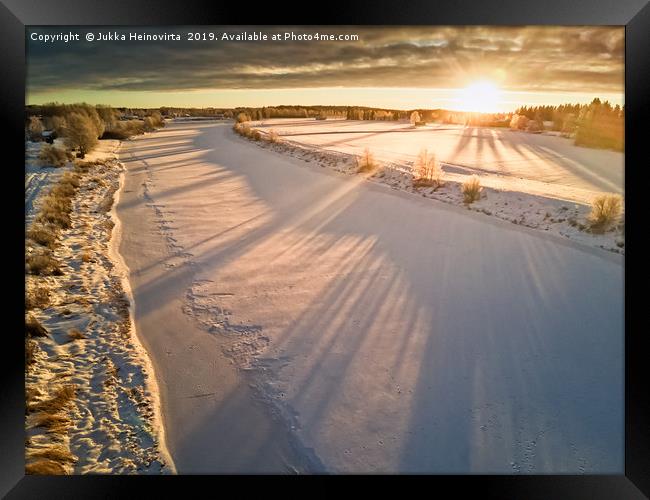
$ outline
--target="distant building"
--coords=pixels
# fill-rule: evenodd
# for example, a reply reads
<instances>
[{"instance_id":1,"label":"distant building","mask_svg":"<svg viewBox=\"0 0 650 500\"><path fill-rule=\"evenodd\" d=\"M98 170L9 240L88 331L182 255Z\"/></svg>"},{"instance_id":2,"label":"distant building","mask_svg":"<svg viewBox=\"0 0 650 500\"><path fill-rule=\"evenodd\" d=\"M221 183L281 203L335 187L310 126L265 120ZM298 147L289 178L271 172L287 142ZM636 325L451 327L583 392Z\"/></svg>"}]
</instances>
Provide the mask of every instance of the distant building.
<instances>
[{"instance_id":1,"label":"distant building","mask_svg":"<svg viewBox=\"0 0 650 500\"><path fill-rule=\"evenodd\" d=\"M53 130L46 130L41 133L44 140L49 144L53 144L55 139L57 138L57 133Z\"/></svg>"}]
</instances>

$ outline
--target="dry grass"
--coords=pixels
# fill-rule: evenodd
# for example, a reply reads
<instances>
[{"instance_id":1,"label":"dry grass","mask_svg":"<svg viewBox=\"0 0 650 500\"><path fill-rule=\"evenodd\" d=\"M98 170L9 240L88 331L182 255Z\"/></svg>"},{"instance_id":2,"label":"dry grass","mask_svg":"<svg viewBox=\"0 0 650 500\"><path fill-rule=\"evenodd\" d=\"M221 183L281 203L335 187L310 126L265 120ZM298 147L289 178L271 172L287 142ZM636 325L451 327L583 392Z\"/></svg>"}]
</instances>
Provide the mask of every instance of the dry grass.
<instances>
[{"instance_id":1,"label":"dry grass","mask_svg":"<svg viewBox=\"0 0 650 500\"><path fill-rule=\"evenodd\" d=\"M26 257L27 272L30 274L43 276L54 275L61 275L62 273L59 264L53 256L48 252L34 252Z\"/></svg>"},{"instance_id":2,"label":"dry grass","mask_svg":"<svg viewBox=\"0 0 650 500\"><path fill-rule=\"evenodd\" d=\"M77 457L72 454L68 448L60 444L55 444L48 447L29 452L26 457L28 460L35 459L46 459L61 463L73 463L77 461Z\"/></svg>"},{"instance_id":3,"label":"dry grass","mask_svg":"<svg viewBox=\"0 0 650 500\"><path fill-rule=\"evenodd\" d=\"M25 300L25 310L31 310L37 308L41 309L45 308L49 305L50 301L50 292L48 288L39 286L33 286L26 289Z\"/></svg>"},{"instance_id":4,"label":"dry grass","mask_svg":"<svg viewBox=\"0 0 650 500\"><path fill-rule=\"evenodd\" d=\"M32 365L35 361L35 354L37 350L37 345L35 341L31 340L25 340L25 366L28 367Z\"/></svg>"},{"instance_id":5,"label":"dry grass","mask_svg":"<svg viewBox=\"0 0 650 500\"><path fill-rule=\"evenodd\" d=\"M368 148L366 148L362 156L357 158L357 173L364 173L371 172L377 169L378 165L375 160L374 157Z\"/></svg>"},{"instance_id":6,"label":"dry grass","mask_svg":"<svg viewBox=\"0 0 650 500\"><path fill-rule=\"evenodd\" d=\"M234 124L233 129L236 133L242 136L246 137L250 137L251 133L251 126L246 123L239 122Z\"/></svg>"},{"instance_id":7,"label":"dry grass","mask_svg":"<svg viewBox=\"0 0 650 500\"><path fill-rule=\"evenodd\" d=\"M25 337L47 337L49 334L46 328L39 322L37 318L30 314L27 318L25 322Z\"/></svg>"},{"instance_id":8,"label":"dry grass","mask_svg":"<svg viewBox=\"0 0 650 500\"><path fill-rule=\"evenodd\" d=\"M71 424L71 420L67 417L58 413L41 412L33 419L32 427L36 428L37 427L43 428L47 433L60 436L66 433Z\"/></svg>"},{"instance_id":9,"label":"dry grass","mask_svg":"<svg viewBox=\"0 0 650 500\"><path fill-rule=\"evenodd\" d=\"M72 160L72 154L60 148L49 144L43 145L39 154L39 160L42 166L64 167L66 163Z\"/></svg>"},{"instance_id":10,"label":"dry grass","mask_svg":"<svg viewBox=\"0 0 650 500\"><path fill-rule=\"evenodd\" d=\"M33 403L28 405L28 412L32 413L35 412L41 412L47 415L53 415L65 408L74 398L76 394L77 386L73 384L67 384L69 385L64 385L55 390L52 397L43 401Z\"/></svg>"},{"instance_id":11,"label":"dry grass","mask_svg":"<svg viewBox=\"0 0 650 500\"><path fill-rule=\"evenodd\" d=\"M413 187L433 187L437 189L439 187L443 184L442 179L442 169L434 154L429 154L427 150L423 149L420 153L414 165L414 172Z\"/></svg>"},{"instance_id":12,"label":"dry grass","mask_svg":"<svg viewBox=\"0 0 650 500\"><path fill-rule=\"evenodd\" d=\"M71 224L70 214L72 211L72 199L80 185L80 175L77 173L65 172L61 178L43 199L39 213L34 220L43 225L50 225L52 230L69 228Z\"/></svg>"},{"instance_id":13,"label":"dry grass","mask_svg":"<svg viewBox=\"0 0 650 500\"><path fill-rule=\"evenodd\" d=\"M112 139L125 140L132 136L139 135L144 133L144 122L141 120L130 120L123 122L118 122L109 130L105 130L102 136L102 139Z\"/></svg>"},{"instance_id":14,"label":"dry grass","mask_svg":"<svg viewBox=\"0 0 650 500\"><path fill-rule=\"evenodd\" d=\"M41 396L41 391L37 389L26 392L27 406L27 414L33 414L30 423L30 428L41 428L49 436L50 442L46 447L28 450L26 457L27 461L26 470L27 474L66 474L66 466L77 461L77 457L73 456L68 445L64 443L64 439L67 434L72 422L65 410L73 400L76 394L77 386L73 384L61 385L54 390L49 398L41 401L34 402L34 398Z\"/></svg>"},{"instance_id":15,"label":"dry grass","mask_svg":"<svg viewBox=\"0 0 650 500\"><path fill-rule=\"evenodd\" d=\"M70 186L75 189L79 188L80 184L80 176L78 172L65 172L62 177L57 184L52 188L56 192L57 189L62 189L68 186ZM70 193L74 195L74 192Z\"/></svg>"},{"instance_id":16,"label":"dry grass","mask_svg":"<svg viewBox=\"0 0 650 500\"><path fill-rule=\"evenodd\" d=\"M279 134L273 129L270 129L267 133L266 138L269 142L274 143L280 143L281 141Z\"/></svg>"},{"instance_id":17,"label":"dry grass","mask_svg":"<svg viewBox=\"0 0 650 500\"><path fill-rule=\"evenodd\" d=\"M49 195L42 199L41 208L35 219L35 221L44 225L50 225L62 229L70 228L71 223L70 215L71 209L71 201L67 198L59 198Z\"/></svg>"},{"instance_id":18,"label":"dry grass","mask_svg":"<svg viewBox=\"0 0 650 500\"><path fill-rule=\"evenodd\" d=\"M56 233L50 225L33 225L27 233L27 237L31 240L40 245L45 246L51 249L55 248L56 238Z\"/></svg>"},{"instance_id":19,"label":"dry grass","mask_svg":"<svg viewBox=\"0 0 650 500\"><path fill-rule=\"evenodd\" d=\"M46 459L41 459L30 463L26 464L25 469L25 474L36 475L66 475L67 473L65 468L59 463L52 460Z\"/></svg>"},{"instance_id":20,"label":"dry grass","mask_svg":"<svg viewBox=\"0 0 650 500\"><path fill-rule=\"evenodd\" d=\"M81 255L81 261L85 263L88 263L92 261L92 254L89 250L85 250Z\"/></svg>"},{"instance_id":21,"label":"dry grass","mask_svg":"<svg viewBox=\"0 0 650 500\"><path fill-rule=\"evenodd\" d=\"M245 123L237 123L233 126L233 130L237 133L242 136L253 140L258 141L262 139L262 134L257 130L251 128L249 124L244 122Z\"/></svg>"},{"instance_id":22,"label":"dry grass","mask_svg":"<svg viewBox=\"0 0 650 500\"><path fill-rule=\"evenodd\" d=\"M615 223L620 219L622 208L622 200L620 196L616 195L603 195L595 198L592 204L592 209L588 219L589 227L592 232L597 233L602 233L606 231Z\"/></svg>"},{"instance_id":23,"label":"dry grass","mask_svg":"<svg viewBox=\"0 0 650 500\"><path fill-rule=\"evenodd\" d=\"M465 204L470 204L476 201L480 198L480 194L482 189L479 178L473 174L472 176L462 184L462 192Z\"/></svg>"},{"instance_id":24,"label":"dry grass","mask_svg":"<svg viewBox=\"0 0 650 500\"><path fill-rule=\"evenodd\" d=\"M86 336L79 330L75 328L73 328L68 331L67 335L70 341L77 340L81 340L86 339Z\"/></svg>"}]
</instances>

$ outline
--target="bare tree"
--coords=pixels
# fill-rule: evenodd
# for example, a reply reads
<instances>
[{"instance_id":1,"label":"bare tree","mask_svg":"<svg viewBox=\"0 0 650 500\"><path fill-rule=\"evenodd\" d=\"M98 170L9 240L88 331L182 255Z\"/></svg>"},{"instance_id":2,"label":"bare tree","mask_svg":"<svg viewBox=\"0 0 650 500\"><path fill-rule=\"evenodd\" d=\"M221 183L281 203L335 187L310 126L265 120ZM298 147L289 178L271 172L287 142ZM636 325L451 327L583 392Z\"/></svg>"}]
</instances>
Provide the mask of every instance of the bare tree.
<instances>
[{"instance_id":1,"label":"bare tree","mask_svg":"<svg viewBox=\"0 0 650 500\"><path fill-rule=\"evenodd\" d=\"M155 130L154 122L152 118L148 116L144 118L143 126L145 131L151 131Z\"/></svg>"},{"instance_id":2,"label":"bare tree","mask_svg":"<svg viewBox=\"0 0 650 500\"><path fill-rule=\"evenodd\" d=\"M117 118L115 110L109 106L105 106L97 105L96 109L100 119L103 121L105 130L110 131L114 128L117 122Z\"/></svg>"},{"instance_id":3,"label":"bare tree","mask_svg":"<svg viewBox=\"0 0 650 500\"><path fill-rule=\"evenodd\" d=\"M29 134L31 140L39 140L42 138L42 134L44 130L43 124L41 120L36 116L30 116L30 122L28 126Z\"/></svg>"},{"instance_id":4,"label":"bare tree","mask_svg":"<svg viewBox=\"0 0 650 500\"><path fill-rule=\"evenodd\" d=\"M159 128L163 127L165 126L165 122L160 112L156 111L152 113L151 117L154 127Z\"/></svg>"},{"instance_id":5,"label":"bare tree","mask_svg":"<svg viewBox=\"0 0 650 500\"><path fill-rule=\"evenodd\" d=\"M79 149L80 157L84 158L87 153L97 144L97 130L95 124L88 115L74 112L67 115L66 125L64 130L65 142L66 146L72 149Z\"/></svg>"}]
</instances>

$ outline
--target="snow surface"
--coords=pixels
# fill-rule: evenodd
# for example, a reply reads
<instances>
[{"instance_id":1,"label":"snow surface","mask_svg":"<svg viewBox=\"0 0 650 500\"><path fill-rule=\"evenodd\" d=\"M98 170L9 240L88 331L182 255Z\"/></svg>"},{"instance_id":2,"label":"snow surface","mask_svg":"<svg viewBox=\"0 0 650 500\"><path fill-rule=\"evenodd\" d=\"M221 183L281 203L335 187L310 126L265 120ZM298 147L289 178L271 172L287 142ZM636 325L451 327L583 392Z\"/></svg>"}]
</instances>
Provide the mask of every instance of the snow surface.
<instances>
[{"instance_id":1,"label":"snow surface","mask_svg":"<svg viewBox=\"0 0 650 500\"><path fill-rule=\"evenodd\" d=\"M204 472L208 465L229 463L241 471L253 470L254 456L273 457L269 449L278 444L278 426L259 427L260 419L249 419L246 387L253 387L252 397L265 402L275 419L283 424L296 455L282 455L291 464L309 454L308 468L337 472L522 473L621 473L623 469L623 257L457 207L321 168L266 149L233 134L229 124L184 123L126 142L121 157L129 170L117 215L124 217L122 253L131 273L137 329L151 355L160 381L169 448L179 472ZM587 185L581 169L568 169L561 175L581 188ZM223 371L223 349L248 383ZM548 137L501 132L532 141L546 141ZM523 144L505 145L490 134L498 148L520 149ZM153 234L165 239L167 248L151 245ZM616 182L616 177L600 172L598 183ZM379 134L376 139L389 151L390 137ZM491 155L490 138L485 138L483 152ZM345 138L331 134L329 142Z\"/></svg>"}]
</instances>

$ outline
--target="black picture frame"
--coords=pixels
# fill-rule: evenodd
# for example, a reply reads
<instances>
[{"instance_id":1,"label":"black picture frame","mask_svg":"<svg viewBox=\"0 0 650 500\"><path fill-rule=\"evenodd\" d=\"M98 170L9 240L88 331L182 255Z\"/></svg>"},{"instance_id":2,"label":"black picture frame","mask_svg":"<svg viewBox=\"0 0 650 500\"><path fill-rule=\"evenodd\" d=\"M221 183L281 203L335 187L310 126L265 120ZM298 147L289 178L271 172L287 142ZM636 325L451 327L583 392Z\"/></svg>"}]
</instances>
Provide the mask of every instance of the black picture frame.
<instances>
[{"instance_id":1,"label":"black picture frame","mask_svg":"<svg viewBox=\"0 0 650 500\"><path fill-rule=\"evenodd\" d=\"M431 481L438 487L451 487L455 497L471 491L482 496L504 498L587 498L591 499L642 498L650 495L649 391L645 383L646 333L640 313L645 301L642 293L632 292L635 282L645 276L641 242L643 227L643 166L648 166L643 125L650 108L650 72L648 66L650 43L650 7L647 0L489 0L477 1L463 0L391 2L331 2L311 5L311 12L268 2L258 4L185 0L181 2L142 0L0 0L0 45L1 49L0 108L6 126L4 147L14 161L7 159L3 173L10 176L6 182L12 186L23 174L18 166L24 158L23 139L25 92L25 27L39 25L343 25L458 25L466 24L536 25L624 25L626 32L625 100L626 112L626 236L625 281L626 285L625 328L625 473L620 475L458 476L426 476L417 479ZM101 498L132 496L135 484L145 487L152 497L157 489L170 495L176 487L188 493L186 481L211 481L211 476L180 476L136 479L120 476L24 476L24 380L22 327L21 292L6 286L6 315L12 319L4 327L0 389L0 494L9 498ZM16 271L16 284L25 283L20 264L24 254L24 235L18 189L11 187L4 193L6 220L14 224L16 233L8 238L8 267Z\"/></svg>"}]
</instances>

